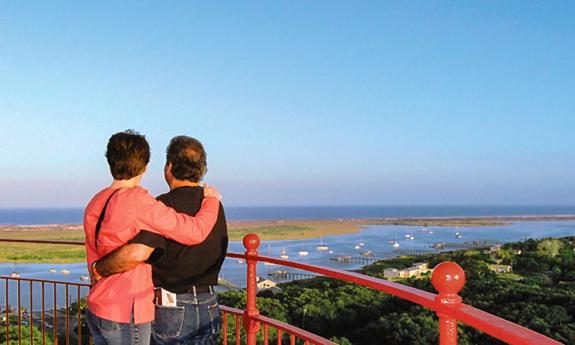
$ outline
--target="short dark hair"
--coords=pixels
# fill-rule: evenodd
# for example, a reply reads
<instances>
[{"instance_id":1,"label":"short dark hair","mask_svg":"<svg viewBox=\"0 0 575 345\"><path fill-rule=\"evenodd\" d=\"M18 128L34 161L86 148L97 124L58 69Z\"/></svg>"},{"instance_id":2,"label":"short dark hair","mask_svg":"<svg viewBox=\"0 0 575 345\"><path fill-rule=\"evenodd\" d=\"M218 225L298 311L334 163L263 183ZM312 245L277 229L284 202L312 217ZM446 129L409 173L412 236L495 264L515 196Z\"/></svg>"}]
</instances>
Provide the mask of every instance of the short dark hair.
<instances>
[{"instance_id":1,"label":"short dark hair","mask_svg":"<svg viewBox=\"0 0 575 345\"><path fill-rule=\"evenodd\" d=\"M127 130L125 131L116 133L110 137L107 146L106 156L113 178L117 180L126 180L142 174L145 170L150 158L150 149L147 141L144 136L133 130Z\"/></svg>"},{"instance_id":2,"label":"short dark hair","mask_svg":"<svg viewBox=\"0 0 575 345\"><path fill-rule=\"evenodd\" d=\"M178 180L187 180L193 182L199 182L203 177L207 171L207 155L201 142L194 138L186 136L177 136L172 139L169 144L166 151L166 162L172 164L171 174Z\"/></svg>"}]
</instances>

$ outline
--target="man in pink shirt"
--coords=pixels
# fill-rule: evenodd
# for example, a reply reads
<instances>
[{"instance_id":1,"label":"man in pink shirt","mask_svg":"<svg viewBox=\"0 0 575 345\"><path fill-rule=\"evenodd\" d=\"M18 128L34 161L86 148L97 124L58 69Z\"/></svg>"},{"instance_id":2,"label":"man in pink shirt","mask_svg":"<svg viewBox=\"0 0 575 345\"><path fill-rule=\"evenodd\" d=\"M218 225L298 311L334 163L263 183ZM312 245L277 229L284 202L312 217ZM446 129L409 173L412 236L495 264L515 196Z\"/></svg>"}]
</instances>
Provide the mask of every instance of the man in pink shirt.
<instances>
[{"instance_id":1,"label":"man in pink shirt","mask_svg":"<svg viewBox=\"0 0 575 345\"><path fill-rule=\"evenodd\" d=\"M199 212L193 217L179 213L157 200L139 185L150 158L149 146L144 136L132 131L125 131L113 135L108 142L106 156L114 180L110 187L104 189L95 195L85 209L84 218L85 241L88 267L90 272L97 260L117 248L125 244L142 229L157 233L186 245L199 244L206 239L217 220L220 196L216 190L210 187L204 188L204 198ZM151 324L154 318L152 274L150 265L142 263L129 271L99 280L92 288L88 296L88 324L96 345L105 344L149 344Z\"/></svg>"}]
</instances>

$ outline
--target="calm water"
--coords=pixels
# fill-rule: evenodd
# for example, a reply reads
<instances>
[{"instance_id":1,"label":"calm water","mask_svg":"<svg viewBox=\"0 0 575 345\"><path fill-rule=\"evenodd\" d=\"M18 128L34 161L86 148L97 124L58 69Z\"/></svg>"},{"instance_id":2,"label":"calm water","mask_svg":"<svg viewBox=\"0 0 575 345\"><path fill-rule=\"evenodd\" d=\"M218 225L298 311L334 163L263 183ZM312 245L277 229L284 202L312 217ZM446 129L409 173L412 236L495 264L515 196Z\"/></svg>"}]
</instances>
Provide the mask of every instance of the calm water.
<instances>
[{"instance_id":1,"label":"calm water","mask_svg":"<svg viewBox=\"0 0 575 345\"><path fill-rule=\"evenodd\" d=\"M534 222L518 222L502 227L460 228L456 231L462 232L462 239L455 238L456 229L447 227L430 227L434 234L422 232L420 227L406 226L370 226L357 233L324 237L323 242L333 253L315 249L320 243L320 239L314 239L283 241L263 241L259 251L261 255L277 257L283 252L289 256L289 260L343 269L357 269L364 264L338 262L329 259L338 256L361 257L361 252L368 250L375 252L391 252L392 248L388 241L398 239L402 249L416 249L431 250L430 245L436 242L461 242L477 240L492 240L504 242L517 241L533 238L575 236L575 221L536 221ZM6 276L15 271L20 273L22 277L80 282L79 277L86 274L85 263L69 264L23 264L5 263L0 265L0 276ZM245 264L239 263L234 259L227 259L220 276L239 286L245 286ZM264 277L276 270L281 269L296 272L279 266L269 266L258 264L258 275ZM230 242L229 252L241 252L245 250L240 241ZM27 307L29 298L29 288L26 283L21 290L23 306ZM57 292L58 304L65 303L64 290ZM52 291L46 296L48 308L52 306ZM36 288L33 297L36 302L42 298ZM76 300L76 289L69 294L70 301ZM299 256L298 252L304 250L309 251L309 256ZM0 309L6 304L3 294L0 298ZM71 272L67 276L59 272L65 268ZM406 233L414 236L414 240L407 240ZM354 247L360 243L365 243L359 250ZM0 281L0 292L4 287L4 281ZM55 268L58 272L50 273L49 268ZM11 284L10 289L17 288Z\"/></svg>"},{"instance_id":2,"label":"calm water","mask_svg":"<svg viewBox=\"0 0 575 345\"><path fill-rule=\"evenodd\" d=\"M402 217L437 217L460 216L494 216L517 215L575 215L575 206L478 206L468 207L446 206L374 206L362 207L358 206L350 207L336 206L332 207L322 206L312 207L226 207L226 215L229 220L314 219L357 218ZM0 225L32 225L55 224L82 224L82 208L70 208L68 209L0 209Z\"/></svg>"}]
</instances>

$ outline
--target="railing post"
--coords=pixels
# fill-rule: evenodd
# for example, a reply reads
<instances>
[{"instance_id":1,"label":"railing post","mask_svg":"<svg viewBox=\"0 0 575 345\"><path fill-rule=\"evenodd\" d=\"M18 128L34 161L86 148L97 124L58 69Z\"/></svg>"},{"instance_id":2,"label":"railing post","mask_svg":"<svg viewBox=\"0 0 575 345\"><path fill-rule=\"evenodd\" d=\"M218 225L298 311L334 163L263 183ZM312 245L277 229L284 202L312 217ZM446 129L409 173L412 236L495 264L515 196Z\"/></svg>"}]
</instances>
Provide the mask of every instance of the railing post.
<instances>
[{"instance_id":1,"label":"railing post","mask_svg":"<svg viewBox=\"0 0 575 345\"><path fill-rule=\"evenodd\" d=\"M435 299L436 304L451 305L456 305L461 304L462 300L457 293L461 290L465 283L465 272L458 264L451 262L443 262L435 267L432 276L432 284L439 293ZM457 345L457 320L446 315L440 312L437 312L439 320L440 345Z\"/></svg>"},{"instance_id":2,"label":"railing post","mask_svg":"<svg viewBox=\"0 0 575 345\"><path fill-rule=\"evenodd\" d=\"M245 249L246 247L247 279L247 295L246 308L243 314L243 325L247 335L247 345L256 345L256 336L261 324L253 318L260 316L256 304L257 282L257 273L256 269L258 252L257 251L260 244L260 239L256 234L250 233L244 237L243 242Z\"/></svg>"}]
</instances>

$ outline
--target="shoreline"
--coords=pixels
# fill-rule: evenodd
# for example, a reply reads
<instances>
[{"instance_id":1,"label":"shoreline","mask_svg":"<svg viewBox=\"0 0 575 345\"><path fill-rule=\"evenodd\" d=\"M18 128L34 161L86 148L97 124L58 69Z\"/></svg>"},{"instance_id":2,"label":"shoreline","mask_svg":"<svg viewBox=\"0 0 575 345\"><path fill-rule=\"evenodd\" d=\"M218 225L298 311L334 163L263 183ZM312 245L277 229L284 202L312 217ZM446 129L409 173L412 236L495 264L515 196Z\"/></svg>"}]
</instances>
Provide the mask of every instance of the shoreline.
<instances>
[{"instance_id":1,"label":"shoreline","mask_svg":"<svg viewBox=\"0 0 575 345\"><path fill-rule=\"evenodd\" d=\"M270 241L276 241L306 239L355 233L368 226L385 225L411 226L418 227L488 227L505 226L515 222L544 221L575 221L575 215L563 216L518 216L474 217L435 217L383 218L323 219L308 219L276 220L232 221L228 223L228 232L230 241L241 241L245 235L252 232L258 234L261 240ZM57 263L81 262L85 260L84 246L8 243L0 243L0 262ZM0 225L0 238L19 239L84 241L84 233L82 225L74 224L51 224L46 226L36 225Z\"/></svg>"},{"instance_id":2,"label":"shoreline","mask_svg":"<svg viewBox=\"0 0 575 345\"><path fill-rule=\"evenodd\" d=\"M504 226L514 222L545 221L575 221L575 215L524 215L520 216L459 216L437 217L401 217L367 218L295 219L261 220L238 220L228 221L228 230L231 241L241 240L246 233L255 232L264 240L283 240L307 238L318 238L322 236L338 235L358 232L362 227L374 225L387 225L443 227L467 227ZM38 234L40 237L34 239L84 240L83 228L82 224L64 224L4 225L0 224L0 237L16 238L12 234L19 233L24 234L24 238L31 238L29 234Z\"/></svg>"}]
</instances>

